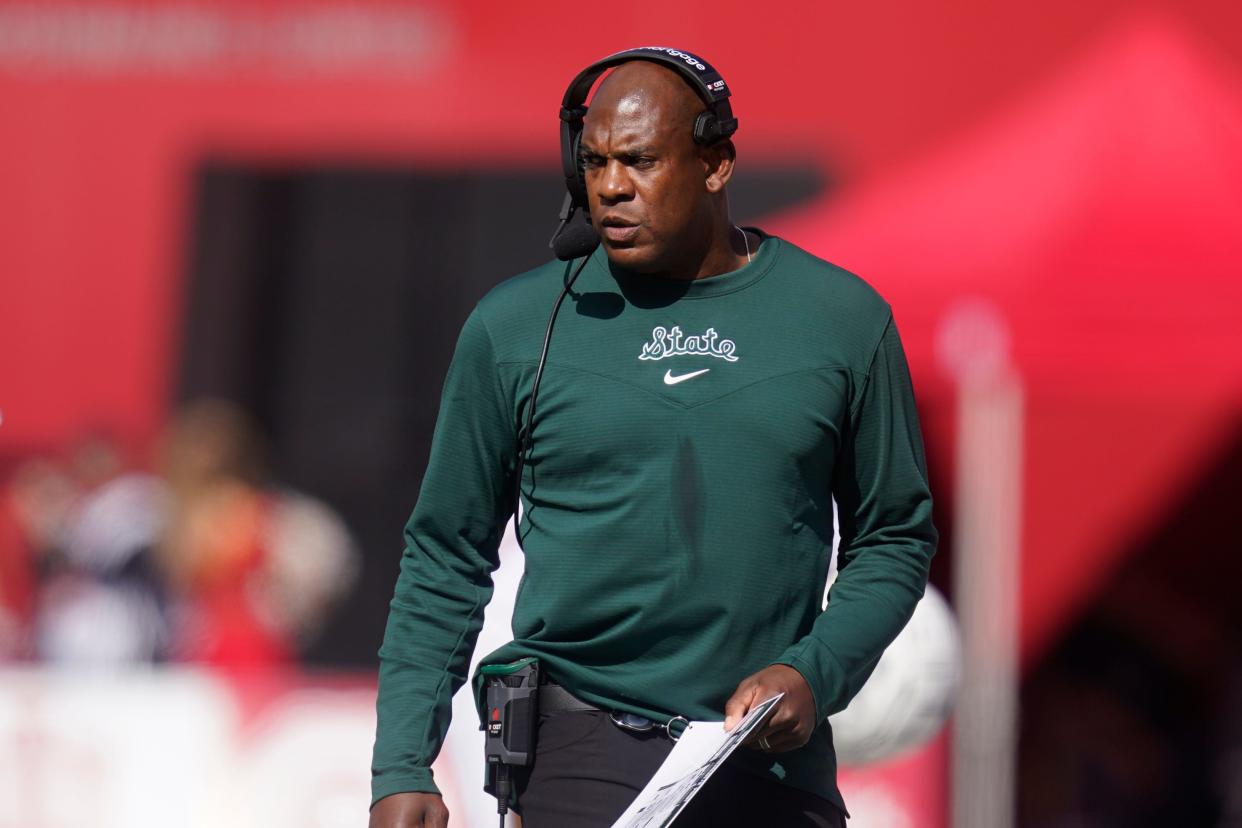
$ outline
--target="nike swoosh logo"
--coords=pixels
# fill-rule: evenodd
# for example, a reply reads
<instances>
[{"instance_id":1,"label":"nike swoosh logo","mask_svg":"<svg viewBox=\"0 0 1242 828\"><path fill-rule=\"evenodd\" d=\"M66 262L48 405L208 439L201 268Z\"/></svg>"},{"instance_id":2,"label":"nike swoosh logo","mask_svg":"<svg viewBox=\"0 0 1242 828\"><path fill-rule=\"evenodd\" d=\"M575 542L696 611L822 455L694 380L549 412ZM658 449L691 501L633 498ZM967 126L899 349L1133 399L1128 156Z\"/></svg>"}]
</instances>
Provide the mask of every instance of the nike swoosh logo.
<instances>
[{"instance_id":1,"label":"nike swoosh logo","mask_svg":"<svg viewBox=\"0 0 1242 828\"><path fill-rule=\"evenodd\" d=\"M666 385L674 385L705 373L711 370L710 368L705 368L696 371L676 376L672 374L671 369L666 371L663 380Z\"/></svg>"}]
</instances>

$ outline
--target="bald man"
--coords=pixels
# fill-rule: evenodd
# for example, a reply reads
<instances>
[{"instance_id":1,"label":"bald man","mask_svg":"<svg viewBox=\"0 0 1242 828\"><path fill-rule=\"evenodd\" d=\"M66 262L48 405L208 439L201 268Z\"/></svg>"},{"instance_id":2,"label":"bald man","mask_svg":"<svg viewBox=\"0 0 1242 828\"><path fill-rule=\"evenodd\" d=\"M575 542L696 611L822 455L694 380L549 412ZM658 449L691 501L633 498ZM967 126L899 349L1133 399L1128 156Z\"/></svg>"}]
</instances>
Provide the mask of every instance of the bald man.
<instances>
[{"instance_id":1,"label":"bald man","mask_svg":"<svg viewBox=\"0 0 1242 828\"><path fill-rule=\"evenodd\" d=\"M515 804L527 828L611 825L671 751L670 720L724 720L731 729L753 705L779 692L786 694L768 723L718 771L677 820L678 825L844 826L828 717L848 704L922 595L936 540L922 444L904 353L887 303L861 279L759 229L738 227L730 217L727 191L737 153L731 139L698 145L690 133L704 103L676 71L636 59L619 66L601 82L586 117L581 147L591 220L603 240L575 282L572 303L558 318L539 394L533 448L521 480L526 572L513 615L514 640L483 660L497 665L535 657L553 685L539 718L535 761L515 776ZM554 262L503 283L481 300L463 327L445 385L428 468L411 520L381 655L371 826L444 826L449 818L429 771L447 728L452 693L463 683L496 568L498 542L512 511L517 433L529 398L549 310L563 283L566 265ZM833 500L839 510L839 574L826 609L821 602L834 532Z\"/></svg>"}]
</instances>

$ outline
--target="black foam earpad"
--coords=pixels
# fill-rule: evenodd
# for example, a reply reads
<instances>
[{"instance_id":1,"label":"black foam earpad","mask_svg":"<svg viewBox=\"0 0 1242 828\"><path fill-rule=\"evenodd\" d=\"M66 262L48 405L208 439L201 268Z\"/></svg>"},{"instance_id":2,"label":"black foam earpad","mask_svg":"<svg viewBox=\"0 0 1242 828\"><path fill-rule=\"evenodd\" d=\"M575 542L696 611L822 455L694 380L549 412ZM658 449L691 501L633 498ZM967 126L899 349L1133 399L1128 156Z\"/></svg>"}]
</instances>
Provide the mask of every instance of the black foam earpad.
<instances>
[{"instance_id":1,"label":"black foam earpad","mask_svg":"<svg viewBox=\"0 0 1242 828\"><path fill-rule=\"evenodd\" d=\"M722 137L719 120L713 111L707 110L697 116L693 130L693 138L696 143L703 145L709 145L716 142Z\"/></svg>"},{"instance_id":2,"label":"black foam earpad","mask_svg":"<svg viewBox=\"0 0 1242 828\"><path fill-rule=\"evenodd\" d=\"M569 190L576 203L584 207L588 204L585 177L585 165L581 155L580 144L582 133L579 123L579 128L573 129L570 140L572 157L574 161L575 174L569 181Z\"/></svg>"}]
</instances>

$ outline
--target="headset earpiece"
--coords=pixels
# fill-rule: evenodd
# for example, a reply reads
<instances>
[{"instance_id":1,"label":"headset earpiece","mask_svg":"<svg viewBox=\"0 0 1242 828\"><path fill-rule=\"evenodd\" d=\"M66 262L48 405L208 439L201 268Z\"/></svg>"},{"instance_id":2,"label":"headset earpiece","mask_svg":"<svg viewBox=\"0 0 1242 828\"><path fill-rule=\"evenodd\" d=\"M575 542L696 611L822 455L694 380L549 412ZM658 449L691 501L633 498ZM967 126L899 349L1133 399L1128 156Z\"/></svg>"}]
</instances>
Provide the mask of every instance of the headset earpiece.
<instances>
[{"instance_id":1,"label":"headset earpiece","mask_svg":"<svg viewBox=\"0 0 1242 828\"><path fill-rule=\"evenodd\" d=\"M581 145L582 131L581 126L575 131L572 150L575 163L576 175L574 179L574 186L578 189L574 196L576 201L585 207L587 200L587 195L585 181L585 161L582 156Z\"/></svg>"},{"instance_id":2,"label":"headset earpiece","mask_svg":"<svg viewBox=\"0 0 1242 828\"><path fill-rule=\"evenodd\" d=\"M715 114L709 110L699 114L696 119L693 131L693 138L696 143L702 145L710 145L721 139L719 120Z\"/></svg>"}]
</instances>

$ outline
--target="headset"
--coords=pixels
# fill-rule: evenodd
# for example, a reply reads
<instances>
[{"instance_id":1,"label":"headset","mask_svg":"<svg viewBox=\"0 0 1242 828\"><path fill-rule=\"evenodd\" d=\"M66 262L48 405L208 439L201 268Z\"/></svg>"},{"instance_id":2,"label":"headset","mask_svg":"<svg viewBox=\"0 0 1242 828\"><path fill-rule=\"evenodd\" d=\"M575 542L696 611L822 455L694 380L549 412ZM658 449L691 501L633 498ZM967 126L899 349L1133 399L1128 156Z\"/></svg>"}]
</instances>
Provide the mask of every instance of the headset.
<instances>
[{"instance_id":1,"label":"headset","mask_svg":"<svg viewBox=\"0 0 1242 828\"><path fill-rule=\"evenodd\" d=\"M738 128L738 120L733 116L729 99L731 93L721 74L703 59L686 51L663 46L645 46L614 53L588 66L575 77L565 92L559 112L562 167L568 192L559 217L561 222L553 242L578 208L587 211L587 192L580 150L580 142L588 109L585 102L596 80L607 70L620 64L636 60L651 61L673 69L685 79L708 107L696 117L693 129L693 138L696 144L710 145L731 136Z\"/></svg>"},{"instance_id":2,"label":"headset","mask_svg":"<svg viewBox=\"0 0 1242 828\"><path fill-rule=\"evenodd\" d=\"M514 521L518 521L520 514L522 475L532 444L535 404L547 357L554 323L563 301L600 241L589 223L564 231L576 210L582 208L585 217L588 209L587 189L579 147L587 109L585 102L596 80L608 69L633 60L646 60L669 67L685 78L708 108L696 117L692 137L696 144L710 145L733 135L739 125L729 104L730 90L720 74L704 60L686 51L662 46L645 46L614 53L590 65L575 77L565 92L560 110L562 166L568 191L559 216L560 223L549 244L563 262L581 258L571 276L568 264L564 284L550 315L526 413L525 426L517 434L518 449L515 464ZM520 547L524 548L520 527L515 522L515 535Z\"/></svg>"}]
</instances>

